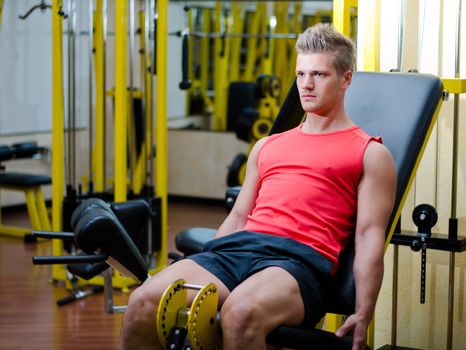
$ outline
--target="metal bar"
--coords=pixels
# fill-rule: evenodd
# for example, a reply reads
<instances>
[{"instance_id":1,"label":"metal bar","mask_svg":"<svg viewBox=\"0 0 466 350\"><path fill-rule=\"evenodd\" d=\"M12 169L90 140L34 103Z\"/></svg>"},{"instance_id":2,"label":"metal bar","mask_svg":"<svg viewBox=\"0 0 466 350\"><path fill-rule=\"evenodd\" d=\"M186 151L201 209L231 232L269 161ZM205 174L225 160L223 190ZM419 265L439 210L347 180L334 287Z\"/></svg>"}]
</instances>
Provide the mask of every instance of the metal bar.
<instances>
[{"instance_id":1,"label":"metal bar","mask_svg":"<svg viewBox=\"0 0 466 350\"><path fill-rule=\"evenodd\" d=\"M199 290L203 288L203 286L202 285L188 284L186 283L182 285L183 288L188 289L195 290Z\"/></svg>"},{"instance_id":2,"label":"metal bar","mask_svg":"<svg viewBox=\"0 0 466 350\"><path fill-rule=\"evenodd\" d=\"M101 262L106 260L108 256L107 254L97 254L93 255L83 255L61 256L33 256L33 264L36 265L61 264L69 264L86 263L90 263Z\"/></svg>"},{"instance_id":3,"label":"metal bar","mask_svg":"<svg viewBox=\"0 0 466 350\"><path fill-rule=\"evenodd\" d=\"M394 249L393 254L393 266L392 289L392 309L391 332L391 346L396 348L397 338L397 310L398 302L397 304L398 296L398 269L399 253L399 249L398 245L393 245Z\"/></svg>"},{"instance_id":4,"label":"metal bar","mask_svg":"<svg viewBox=\"0 0 466 350\"><path fill-rule=\"evenodd\" d=\"M207 32L194 31L185 34L192 37L201 38L237 38L242 39L240 38L251 39L296 39L298 36L298 34L290 33L282 33L264 34L256 33L258 34L250 33L235 33ZM168 35L175 36L182 36L182 32L172 32Z\"/></svg>"},{"instance_id":5,"label":"metal bar","mask_svg":"<svg viewBox=\"0 0 466 350\"><path fill-rule=\"evenodd\" d=\"M147 153L149 161L148 168L149 166L149 176L148 180L151 188L153 188L155 183L155 164L153 150L155 144L154 115L153 90L153 79L152 75L156 70L156 60L155 39L156 35L155 28L156 30L155 23L156 18L155 11L155 5L154 0L148 0L148 6L149 6L147 14L148 28L147 37L148 41L146 45L146 49L149 50L147 58L148 66L147 72L148 90L147 92L148 96L148 107L150 107L147 113L148 123L147 127L148 131Z\"/></svg>"},{"instance_id":6,"label":"metal bar","mask_svg":"<svg viewBox=\"0 0 466 350\"><path fill-rule=\"evenodd\" d=\"M451 204L451 219L456 219L457 203L457 189L458 157L459 127L459 94L454 94L454 101L453 132L452 171L452 181ZM453 341L453 320L454 298L454 284L455 256L455 252L450 252L449 269L448 300L447 340L447 350L451 350ZM455 78L460 79L461 35L462 0L458 0L458 6L456 22L455 59Z\"/></svg>"},{"instance_id":7,"label":"metal bar","mask_svg":"<svg viewBox=\"0 0 466 350\"><path fill-rule=\"evenodd\" d=\"M36 203L39 215L40 221L40 228L46 230L51 230L51 226L48 212L43 194L41 188L38 186L39 187L35 187L34 191Z\"/></svg>"},{"instance_id":8,"label":"metal bar","mask_svg":"<svg viewBox=\"0 0 466 350\"><path fill-rule=\"evenodd\" d=\"M240 72L240 61L241 39L241 35L243 31L243 26L242 13L243 13L242 9L238 3L233 3L231 8L233 21L231 37L232 38L231 45L231 53L229 67L229 81L238 81Z\"/></svg>"},{"instance_id":9,"label":"metal bar","mask_svg":"<svg viewBox=\"0 0 466 350\"><path fill-rule=\"evenodd\" d=\"M37 231L32 231L32 237L51 239L52 239L73 240L75 236L74 232L56 232L36 230Z\"/></svg>"},{"instance_id":10,"label":"metal bar","mask_svg":"<svg viewBox=\"0 0 466 350\"><path fill-rule=\"evenodd\" d=\"M167 75L166 71L167 63L167 30L168 8L168 0L157 0L157 7L158 16L157 27L157 61L157 109L155 130L156 142L156 166L157 172L155 182L156 195L161 198L161 246L160 253L157 257L157 267L162 267L166 265L167 255L166 253L167 249L167 88Z\"/></svg>"},{"instance_id":11,"label":"metal bar","mask_svg":"<svg viewBox=\"0 0 466 350\"><path fill-rule=\"evenodd\" d=\"M144 161L144 184L146 185L152 186L153 182L151 178L153 170L152 163L151 150L153 142L152 133L152 89L151 56L152 53L150 39L152 36L150 34L152 29L151 22L151 5L149 0L144 0L144 19L143 23L144 29L144 33L143 37L144 41L143 70L142 75L144 83L145 116L146 126L145 147L143 151ZM149 158L149 163L146 162Z\"/></svg>"},{"instance_id":12,"label":"metal bar","mask_svg":"<svg viewBox=\"0 0 466 350\"><path fill-rule=\"evenodd\" d=\"M28 210L30 222L33 229L34 230L42 229L40 222L40 219L38 209L36 205L35 193L33 189L31 187L30 189L24 190L24 192L26 199L27 210Z\"/></svg>"},{"instance_id":13,"label":"metal bar","mask_svg":"<svg viewBox=\"0 0 466 350\"><path fill-rule=\"evenodd\" d=\"M246 64L243 75L243 80L251 82L254 80L254 73L255 65L257 57L257 40L259 36L260 18L265 16L265 8L266 4L261 2L257 4L257 8L255 12L250 14L251 18L248 22L248 32L253 35L247 43L247 49Z\"/></svg>"},{"instance_id":14,"label":"metal bar","mask_svg":"<svg viewBox=\"0 0 466 350\"><path fill-rule=\"evenodd\" d=\"M126 180L127 182L127 156L126 158L127 147L127 96L126 76L127 62L127 0L115 0L115 26L116 30L115 41L115 106L114 137L115 141L114 146L114 201L126 201L127 195Z\"/></svg>"},{"instance_id":15,"label":"metal bar","mask_svg":"<svg viewBox=\"0 0 466 350\"><path fill-rule=\"evenodd\" d=\"M69 60L71 67L71 78L69 81L69 87L71 91L70 99L68 101L71 109L70 118L70 123L68 126L68 130L70 137L70 143L69 148L70 156L69 160L70 164L70 178L72 186L75 190L77 184L76 181L76 38L75 34L77 30L77 6L75 0L69 0L71 9L69 19L71 27L71 34L69 37L71 47Z\"/></svg>"},{"instance_id":16,"label":"metal bar","mask_svg":"<svg viewBox=\"0 0 466 350\"><path fill-rule=\"evenodd\" d=\"M103 272L104 284L104 291L105 309L106 313L110 313L109 314L113 312L113 296L112 275L112 268L108 268Z\"/></svg>"},{"instance_id":17,"label":"metal bar","mask_svg":"<svg viewBox=\"0 0 466 350\"><path fill-rule=\"evenodd\" d=\"M358 0L333 0L333 22L336 29L345 35L349 37L350 35L351 11L351 7L358 7Z\"/></svg>"},{"instance_id":18,"label":"metal bar","mask_svg":"<svg viewBox=\"0 0 466 350\"><path fill-rule=\"evenodd\" d=\"M397 63L397 69L398 71L402 71L402 65L404 49L404 37L405 15L405 0L400 0L399 3L400 8L399 9L399 17L398 38L398 42Z\"/></svg>"},{"instance_id":19,"label":"metal bar","mask_svg":"<svg viewBox=\"0 0 466 350\"><path fill-rule=\"evenodd\" d=\"M1 31L2 22L3 6L3 0L0 0L0 29Z\"/></svg>"},{"instance_id":20,"label":"metal bar","mask_svg":"<svg viewBox=\"0 0 466 350\"><path fill-rule=\"evenodd\" d=\"M128 118L128 134L129 156L129 178L131 182L131 188L134 189L135 185L134 183L135 179L135 169L137 157L136 151L135 126L135 116L133 108L134 73L134 37L135 33L134 14L135 14L134 7L134 0L129 0L129 7L128 11L129 23L129 85Z\"/></svg>"},{"instance_id":21,"label":"metal bar","mask_svg":"<svg viewBox=\"0 0 466 350\"><path fill-rule=\"evenodd\" d=\"M94 28L94 34L93 42L94 46L95 90L95 139L94 148L95 170L94 183L96 192L104 192L105 161L104 158L105 148L105 58L104 27L104 8L105 10L104 0L97 0L96 3L95 15L93 16Z\"/></svg>"},{"instance_id":22,"label":"metal bar","mask_svg":"<svg viewBox=\"0 0 466 350\"><path fill-rule=\"evenodd\" d=\"M62 0L52 0L52 92L52 159L52 229L55 231L61 231L62 227L62 212L64 193L64 177L65 177L63 164L64 152L64 103L63 80L63 70L62 21L63 19L59 12L62 6ZM55 239L52 243L52 255L60 255L63 251L63 242ZM52 278L57 279L59 278L63 269L57 266L52 266Z\"/></svg>"},{"instance_id":23,"label":"metal bar","mask_svg":"<svg viewBox=\"0 0 466 350\"><path fill-rule=\"evenodd\" d=\"M207 94L207 91L209 87L209 53L210 47L209 42L209 38L201 38L200 41L200 92L206 107L206 110L212 110L212 102L210 98ZM202 27L205 32L209 32L211 23L210 20L211 9L202 9Z\"/></svg>"},{"instance_id":24,"label":"metal bar","mask_svg":"<svg viewBox=\"0 0 466 350\"><path fill-rule=\"evenodd\" d=\"M447 344L446 349L451 350L453 342L453 322L454 300L454 281L455 259L455 253L450 251L449 264L449 271L448 294L448 310L447 333Z\"/></svg>"},{"instance_id":25,"label":"metal bar","mask_svg":"<svg viewBox=\"0 0 466 350\"><path fill-rule=\"evenodd\" d=\"M92 194L94 190L93 181L94 174L93 173L93 135L94 131L93 104L93 83L92 79L93 71L93 35L89 35L88 38L89 62L88 71L89 69L88 75L89 74L88 80L89 86L88 85L89 111L89 139L88 143L89 147L88 151L89 165L89 179L88 181L89 185L88 192ZM88 0L88 10L89 14L88 24L90 33L93 33L93 0Z\"/></svg>"}]
</instances>

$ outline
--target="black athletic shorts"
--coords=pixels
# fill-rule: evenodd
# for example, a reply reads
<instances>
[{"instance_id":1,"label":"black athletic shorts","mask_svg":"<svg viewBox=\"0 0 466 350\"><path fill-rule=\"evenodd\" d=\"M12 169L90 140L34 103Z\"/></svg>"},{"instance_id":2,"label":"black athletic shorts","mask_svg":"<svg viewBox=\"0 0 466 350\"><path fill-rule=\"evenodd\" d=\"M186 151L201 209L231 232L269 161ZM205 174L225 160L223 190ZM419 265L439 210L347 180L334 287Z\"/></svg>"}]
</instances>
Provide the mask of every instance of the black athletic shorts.
<instances>
[{"instance_id":1,"label":"black athletic shorts","mask_svg":"<svg viewBox=\"0 0 466 350\"><path fill-rule=\"evenodd\" d=\"M191 255L187 257L205 268L221 280L230 291L250 276L268 267L276 266L285 269L297 280L305 307L305 317L303 325L314 326L325 314L324 307L326 295L332 279L332 262L310 247L291 239L265 234L247 231L241 231L207 242L202 253Z\"/></svg>"}]
</instances>

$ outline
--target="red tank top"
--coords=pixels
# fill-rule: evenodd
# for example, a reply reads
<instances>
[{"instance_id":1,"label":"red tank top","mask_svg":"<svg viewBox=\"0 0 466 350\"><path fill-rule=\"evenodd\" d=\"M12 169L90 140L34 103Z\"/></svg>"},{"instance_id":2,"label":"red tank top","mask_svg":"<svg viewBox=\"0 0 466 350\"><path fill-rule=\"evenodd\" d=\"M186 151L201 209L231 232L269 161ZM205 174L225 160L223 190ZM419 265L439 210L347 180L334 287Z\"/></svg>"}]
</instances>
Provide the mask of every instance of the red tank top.
<instances>
[{"instance_id":1,"label":"red tank top","mask_svg":"<svg viewBox=\"0 0 466 350\"><path fill-rule=\"evenodd\" d=\"M350 234L355 231L358 186L362 171L362 160L366 148L371 139L381 143L381 138L371 137L357 126L338 131L321 134L311 134L302 132L300 126L283 133L271 135L261 147L257 159L259 178L258 194L254 208L248 219L244 229L293 239L310 246L333 262L335 271L339 254L345 245Z\"/></svg>"}]
</instances>

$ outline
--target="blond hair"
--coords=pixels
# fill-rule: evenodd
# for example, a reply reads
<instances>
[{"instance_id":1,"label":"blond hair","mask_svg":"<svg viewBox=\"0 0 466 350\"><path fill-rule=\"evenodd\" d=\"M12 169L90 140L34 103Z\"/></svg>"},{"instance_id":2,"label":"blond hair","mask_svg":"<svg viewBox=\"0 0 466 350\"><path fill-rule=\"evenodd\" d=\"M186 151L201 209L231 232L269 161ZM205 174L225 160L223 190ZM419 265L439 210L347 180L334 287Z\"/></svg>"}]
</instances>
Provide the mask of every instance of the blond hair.
<instances>
[{"instance_id":1,"label":"blond hair","mask_svg":"<svg viewBox=\"0 0 466 350\"><path fill-rule=\"evenodd\" d=\"M319 23L306 29L302 34L299 34L295 47L298 54L319 53L332 53L334 57L333 63L338 74L342 74L346 71L354 69L355 63L355 47L352 40L335 30L331 24L325 23Z\"/></svg>"}]
</instances>

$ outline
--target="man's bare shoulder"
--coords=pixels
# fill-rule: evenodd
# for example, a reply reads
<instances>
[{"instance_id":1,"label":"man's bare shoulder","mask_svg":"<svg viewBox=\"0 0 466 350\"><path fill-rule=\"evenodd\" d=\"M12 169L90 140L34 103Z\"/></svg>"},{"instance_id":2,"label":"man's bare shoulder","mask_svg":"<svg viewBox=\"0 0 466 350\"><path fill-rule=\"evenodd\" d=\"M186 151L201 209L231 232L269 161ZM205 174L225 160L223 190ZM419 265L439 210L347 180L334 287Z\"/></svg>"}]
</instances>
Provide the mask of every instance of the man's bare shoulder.
<instances>
[{"instance_id":1,"label":"man's bare shoulder","mask_svg":"<svg viewBox=\"0 0 466 350\"><path fill-rule=\"evenodd\" d=\"M386 172L384 171L394 172L396 168L395 162L391 153L389 149L383 144L378 142L372 141L368 145L364 154L363 161L364 172L371 171L369 172L375 171L380 172L378 171Z\"/></svg>"}]
</instances>

